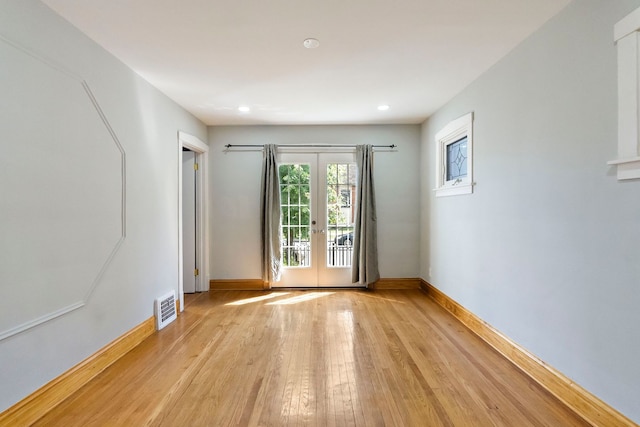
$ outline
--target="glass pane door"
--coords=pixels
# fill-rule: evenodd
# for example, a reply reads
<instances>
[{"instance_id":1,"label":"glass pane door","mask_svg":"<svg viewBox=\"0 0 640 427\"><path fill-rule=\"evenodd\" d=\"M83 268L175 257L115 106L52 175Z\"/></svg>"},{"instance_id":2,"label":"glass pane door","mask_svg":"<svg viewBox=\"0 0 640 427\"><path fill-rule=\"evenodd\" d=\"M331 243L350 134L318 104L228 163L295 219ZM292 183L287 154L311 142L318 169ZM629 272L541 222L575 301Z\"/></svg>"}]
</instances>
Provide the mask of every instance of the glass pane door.
<instances>
[{"instance_id":1,"label":"glass pane door","mask_svg":"<svg viewBox=\"0 0 640 427\"><path fill-rule=\"evenodd\" d=\"M355 204L357 171L354 163L328 163L326 167L327 223L327 267L350 267L352 262Z\"/></svg>"},{"instance_id":2,"label":"glass pane door","mask_svg":"<svg viewBox=\"0 0 640 427\"><path fill-rule=\"evenodd\" d=\"M353 239L353 222L355 206L357 172L352 153L285 153L280 155L279 172L281 197L282 255L283 272L281 281L273 285L277 287L350 287Z\"/></svg>"},{"instance_id":3,"label":"glass pane door","mask_svg":"<svg viewBox=\"0 0 640 427\"><path fill-rule=\"evenodd\" d=\"M353 153L321 153L318 160L320 174L318 178L320 190L319 198L322 202L318 220L325 231L323 235L318 274L318 283L324 287L353 287L351 280L351 270L353 251L354 224L357 177L357 169Z\"/></svg>"},{"instance_id":4,"label":"glass pane door","mask_svg":"<svg viewBox=\"0 0 640 427\"><path fill-rule=\"evenodd\" d=\"M311 229L310 176L310 164L284 164L279 166L281 200L282 250L282 266L287 267L309 267L311 263L310 233Z\"/></svg>"},{"instance_id":5,"label":"glass pane door","mask_svg":"<svg viewBox=\"0 0 640 427\"><path fill-rule=\"evenodd\" d=\"M281 226L282 276L280 281L273 284L274 287L317 287L317 246L315 217L317 185L317 154L282 153L279 160L279 173L281 204Z\"/></svg>"}]
</instances>

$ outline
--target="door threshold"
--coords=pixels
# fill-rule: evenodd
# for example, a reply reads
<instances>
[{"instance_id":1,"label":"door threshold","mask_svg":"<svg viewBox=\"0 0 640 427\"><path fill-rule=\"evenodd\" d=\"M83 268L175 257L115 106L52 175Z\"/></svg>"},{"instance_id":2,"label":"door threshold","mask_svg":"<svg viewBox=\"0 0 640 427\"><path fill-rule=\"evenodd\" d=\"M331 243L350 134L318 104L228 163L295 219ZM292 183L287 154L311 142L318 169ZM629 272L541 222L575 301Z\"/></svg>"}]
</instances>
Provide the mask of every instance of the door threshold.
<instances>
[{"instance_id":1,"label":"door threshold","mask_svg":"<svg viewBox=\"0 0 640 427\"><path fill-rule=\"evenodd\" d=\"M273 287L269 290L275 291L279 291L283 290L290 291L322 291L353 290L370 290L363 286L328 286L326 287Z\"/></svg>"}]
</instances>

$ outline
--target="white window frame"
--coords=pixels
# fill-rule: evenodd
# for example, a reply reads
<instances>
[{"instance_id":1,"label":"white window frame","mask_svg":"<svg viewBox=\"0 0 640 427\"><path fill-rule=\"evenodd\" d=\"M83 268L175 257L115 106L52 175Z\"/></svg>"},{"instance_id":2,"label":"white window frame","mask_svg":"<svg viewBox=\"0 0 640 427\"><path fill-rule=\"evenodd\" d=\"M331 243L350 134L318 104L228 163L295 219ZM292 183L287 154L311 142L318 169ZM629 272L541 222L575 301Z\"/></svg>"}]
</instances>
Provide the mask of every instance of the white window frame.
<instances>
[{"instance_id":1,"label":"white window frame","mask_svg":"<svg viewBox=\"0 0 640 427\"><path fill-rule=\"evenodd\" d=\"M449 123L441 130L436 135L436 181L437 186L434 190L437 197L467 194L473 193L473 113L471 112ZM467 137L467 173L466 177L447 181L447 147L465 137Z\"/></svg>"},{"instance_id":2,"label":"white window frame","mask_svg":"<svg viewBox=\"0 0 640 427\"><path fill-rule=\"evenodd\" d=\"M639 117L640 87L640 7L618 22L614 28L614 40L617 46L618 56L618 159L609 161L608 164L617 167L617 180L640 179L640 121Z\"/></svg>"}]
</instances>

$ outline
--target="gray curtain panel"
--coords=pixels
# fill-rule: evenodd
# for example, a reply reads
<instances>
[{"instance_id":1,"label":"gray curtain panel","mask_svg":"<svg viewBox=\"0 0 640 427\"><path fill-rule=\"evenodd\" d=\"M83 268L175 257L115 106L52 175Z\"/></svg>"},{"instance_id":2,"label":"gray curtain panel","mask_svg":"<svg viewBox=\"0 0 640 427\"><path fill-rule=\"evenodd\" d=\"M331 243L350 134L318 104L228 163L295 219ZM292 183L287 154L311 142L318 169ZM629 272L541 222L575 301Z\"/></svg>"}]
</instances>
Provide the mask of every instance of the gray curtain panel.
<instances>
[{"instance_id":1,"label":"gray curtain panel","mask_svg":"<svg viewBox=\"0 0 640 427\"><path fill-rule=\"evenodd\" d=\"M377 240L377 220L373 173L373 145L358 145L356 149L356 159L358 170L358 182L356 202L355 225L353 247L352 282L368 286L379 280Z\"/></svg>"},{"instance_id":2,"label":"gray curtain panel","mask_svg":"<svg viewBox=\"0 0 640 427\"><path fill-rule=\"evenodd\" d=\"M281 245L280 238L281 234L280 215L280 195L278 166L276 160L276 154L277 146L273 144L265 144L263 152L263 160L261 194L261 236L262 258L262 269L263 281L269 285L273 282L280 280L281 268Z\"/></svg>"}]
</instances>

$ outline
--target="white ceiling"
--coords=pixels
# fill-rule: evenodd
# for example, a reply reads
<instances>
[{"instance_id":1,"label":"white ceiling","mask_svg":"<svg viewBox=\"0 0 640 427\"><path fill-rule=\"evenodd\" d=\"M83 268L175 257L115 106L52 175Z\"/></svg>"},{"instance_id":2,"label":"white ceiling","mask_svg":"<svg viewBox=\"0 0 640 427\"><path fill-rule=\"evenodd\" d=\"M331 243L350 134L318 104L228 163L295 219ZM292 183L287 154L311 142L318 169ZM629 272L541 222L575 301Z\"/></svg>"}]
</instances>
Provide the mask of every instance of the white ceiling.
<instances>
[{"instance_id":1,"label":"white ceiling","mask_svg":"<svg viewBox=\"0 0 640 427\"><path fill-rule=\"evenodd\" d=\"M269 0L42 0L49 6L167 95L208 125L239 124L323 124L420 123L453 97L567 4L569 0ZM318 49L305 49L302 41L310 36L321 41ZM237 111L240 104L252 108L247 114ZM377 111L379 104L389 104L389 111Z\"/></svg>"}]
</instances>

